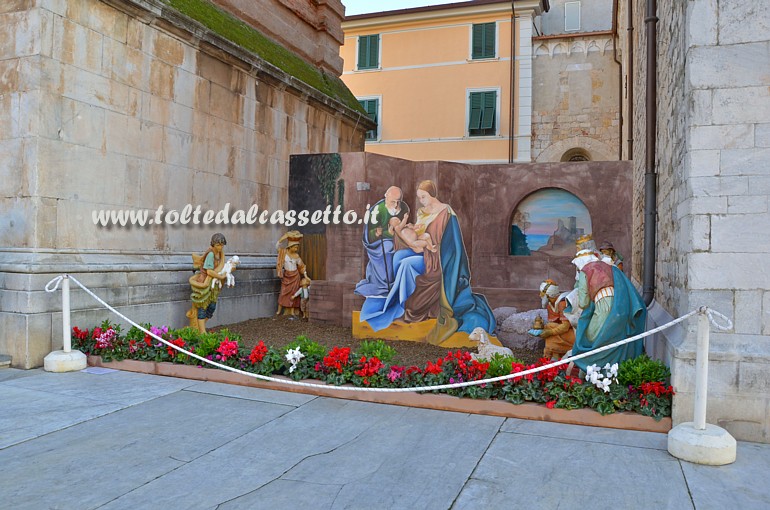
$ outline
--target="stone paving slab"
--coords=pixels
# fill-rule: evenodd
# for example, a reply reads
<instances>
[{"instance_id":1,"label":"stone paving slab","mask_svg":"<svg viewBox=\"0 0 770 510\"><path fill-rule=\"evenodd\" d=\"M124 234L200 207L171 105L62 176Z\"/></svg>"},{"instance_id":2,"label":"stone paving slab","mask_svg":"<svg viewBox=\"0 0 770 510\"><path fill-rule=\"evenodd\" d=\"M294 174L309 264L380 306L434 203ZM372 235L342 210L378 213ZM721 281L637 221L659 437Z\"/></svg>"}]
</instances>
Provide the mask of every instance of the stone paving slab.
<instances>
[{"instance_id":1,"label":"stone paving slab","mask_svg":"<svg viewBox=\"0 0 770 510\"><path fill-rule=\"evenodd\" d=\"M501 428L501 432L507 432L551 438L573 439L582 441L645 448L649 448L667 451L667 434L659 433L574 425L509 418Z\"/></svg>"},{"instance_id":2,"label":"stone paving slab","mask_svg":"<svg viewBox=\"0 0 770 510\"><path fill-rule=\"evenodd\" d=\"M341 486L333 503L325 508L365 508L448 509L461 490L479 458L484 454L500 428L504 418L420 409L409 409L397 421L389 420L378 423L351 441L327 453L307 458L281 476L280 481L290 480L305 485L305 492L318 485ZM253 508L264 499L261 489L242 498L243 508Z\"/></svg>"},{"instance_id":3,"label":"stone paving slab","mask_svg":"<svg viewBox=\"0 0 770 510\"><path fill-rule=\"evenodd\" d=\"M94 508L107 503L179 469L289 411L290 407L190 392L176 392L113 413L0 451L2 474L0 478L0 502L13 502L13 508L69 508L73 509ZM207 464L197 478L186 480L195 499L199 498L195 492L214 471L221 469L228 462L222 462L222 466ZM174 504L163 506L150 499L144 499L132 508L186 508ZM180 487L166 485L163 490L174 499L180 495Z\"/></svg>"},{"instance_id":4,"label":"stone paving slab","mask_svg":"<svg viewBox=\"0 0 770 510\"><path fill-rule=\"evenodd\" d=\"M414 508L493 509L614 508L652 510L665 509L770 508L770 445L739 442L737 462L723 467L700 466L679 461L665 451L665 434L587 427L317 397L138 374L50 374L34 371L0 380L0 431L33 431L19 443L0 445L0 507L27 509L143 508L262 509L410 509ZM47 423L48 430L33 429Z\"/></svg>"},{"instance_id":5,"label":"stone paving slab","mask_svg":"<svg viewBox=\"0 0 770 510\"><path fill-rule=\"evenodd\" d=\"M95 374L81 371L62 373L56 373L41 371L32 377L17 378L3 382L4 385L33 390L45 391L54 394L66 396L83 398L127 405L132 405L165 395L196 384L197 382L181 379L119 371L100 374Z\"/></svg>"},{"instance_id":6,"label":"stone paving slab","mask_svg":"<svg viewBox=\"0 0 770 510\"><path fill-rule=\"evenodd\" d=\"M670 456L667 452L654 449L605 444L574 439L566 439L508 433L500 433L481 460L452 508L461 509L540 509L573 508L664 509L679 510L692 508L687 486L678 460Z\"/></svg>"},{"instance_id":7,"label":"stone paving slab","mask_svg":"<svg viewBox=\"0 0 770 510\"><path fill-rule=\"evenodd\" d=\"M115 411L125 407L120 404L102 402L88 398L57 395L41 391L15 387L8 384L0 384L0 449L32 439Z\"/></svg>"},{"instance_id":8,"label":"stone paving slab","mask_svg":"<svg viewBox=\"0 0 770 510\"><path fill-rule=\"evenodd\" d=\"M770 506L770 445L753 443L738 442L735 464L715 467L682 462L682 468L689 485L697 510L722 510L728 508L747 510L767 510Z\"/></svg>"},{"instance_id":9,"label":"stone paving slab","mask_svg":"<svg viewBox=\"0 0 770 510\"><path fill-rule=\"evenodd\" d=\"M205 393L270 403L293 406L297 407L305 404L318 397L315 396L298 393L253 388L213 382L203 382L194 384L186 388L185 391L192 391L201 393Z\"/></svg>"},{"instance_id":10,"label":"stone paving slab","mask_svg":"<svg viewBox=\"0 0 770 510\"><path fill-rule=\"evenodd\" d=\"M274 420L188 464L107 505L106 509L137 508L150 501L163 508L207 509L247 494L278 478L309 457L326 454L354 440L369 429L379 424L388 423L394 426L408 412L407 408L324 398L319 398ZM356 464L357 460L348 458L344 464L335 467L336 471L351 469L348 463ZM179 488L172 495L168 490L169 485ZM210 470L212 465L220 466L217 470Z\"/></svg>"}]
</instances>

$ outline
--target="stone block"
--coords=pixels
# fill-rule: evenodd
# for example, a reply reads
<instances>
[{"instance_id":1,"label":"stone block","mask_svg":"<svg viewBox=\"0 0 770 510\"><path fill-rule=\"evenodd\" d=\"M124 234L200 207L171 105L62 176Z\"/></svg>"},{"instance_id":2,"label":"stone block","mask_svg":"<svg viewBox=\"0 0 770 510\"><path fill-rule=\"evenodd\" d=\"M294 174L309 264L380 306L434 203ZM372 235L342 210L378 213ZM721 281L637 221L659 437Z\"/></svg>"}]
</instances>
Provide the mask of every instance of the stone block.
<instances>
[{"instance_id":1,"label":"stone block","mask_svg":"<svg viewBox=\"0 0 770 510\"><path fill-rule=\"evenodd\" d=\"M34 238L35 232L35 221L36 217L34 200L29 197L23 198L15 197L4 198L0 197L0 246L10 246L18 248L27 247L32 247L36 244Z\"/></svg>"},{"instance_id":2,"label":"stone block","mask_svg":"<svg viewBox=\"0 0 770 510\"><path fill-rule=\"evenodd\" d=\"M173 100L174 92L175 68L159 60L152 60L150 63L150 71L149 92L164 99Z\"/></svg>"},{"instance_id":3,"label":"stone block","mask_svg":"<svg viewBox=\"0 0 770 510\"><path fill-rule=\"evenodd\" d=\"M720 151L716 150L694 150L687 153L686 158L686 167L689 171L690 177L698 177L717 176L720 172Z\"/></svg>"},{"instance_id":4,"label":"stone block","mask_svg":"<svg viewBox=\"0 0 770 510\"><path fill-rule=\"evenodd\" d=\"M514 314L518 312L515 307L510 307L506 306L504 307L499 307L494 309L493 312L497 324L501 324L509 317Z\"/></svg>"},{"instance_id":5,"label":"stone block","mask_svg":"<svg viewBox=\"0 0 770 510\"><path fill-rule=\"evenodd\" d=\"M747 214L768 213L768 197L764 195L754 196L732 196L728 197L728 214Z\"/></svg>"},{"instance_id":6,"label":"stone block","mask_svg":"<svg viewBox=\"0 0 770 510\"><path fill-rule=\"evenodd\" d=\"M770 147L770 123L759 123L755 125L755 143L756 147Z\"/></svg>"},{"instance_id":7,"label":"stone block","mask_svg":"<svg viewBox=\"0 0 770 510\"><path fill-rule=\"evenodd\" d=\"M715 124L734 124L761 123L770 118L770 91L767 85L763 86L723 89L718 89L713 91L713 120ZM767 44L764 57L766 61L770 52L770 44ZM761 65L756 62L752 64L755 68L761 69ZM766 75L763 82L768 82ZM753 142L753 137L750 137L749 142Z\"/></svg>"},{"instance_id":8,"label":"stone block","mask_svg":"<svg viewBox=\"0 0 770 510\"><path fill-rule=\"evenodd\" d=\"M759 195L766 196L770 195L770 176L766 176L751 176L749 180L749 193L752 195Z\"/></svg>"},{"instance_id":9,"label":"stone block","mask_svg":"<svg viewBox=\"0 0 770 510\"><path fill-rule=\"evenodd\" d=\"M89 29L66 18L58 17L54 20L52 53L53 58L97 74L102 71L103 43L104 37L99 33Z\"/></svg>"},{"instance_id":10,"label":"stone block","mask_svg":"<svg viewBox=\"0 0 770 510\"><path fill-rule=\"evenodd\" d=\"M725 177L717 176L715 177L692 177L690 180L690 186L694 197L712 197L736 195L745 195L748 191L748 178L744 176L731 176Z\"/></svg>"},{"instance_id":11,"label":"stone block","mask_svg":"<svg viewBox=\"0 0 770 510\"><path fill-rule=\"evenodd\" d=\"M695 126L707 126L714 123L712 117L713 113L711 109L711 95L712 91L708 89L694 89L690 96L690 125Z\"/></svg>"},{"instance_id":12,"label":"stone block","mask_svg":"<svg viewBox=\"0 0 770 510\"><path fill-rule=\"evenodd\" d=\"M713 215L711 219L711 249L716 252L749 253L767 253L768 247L768 241L765 234L770 218L770 214L734 214L730 215Z\"/></svg>"},{"instance_id":13,"label":"stone block","mask_svg":"<svg viewBox=\"0 0 770 510\"><path fill-rule=\"evenodd\" d=\"M180 66L184 59L184 48L181 42L157 30L154 34L154 38L152 50L152 54L159 59L175 67Z\"/></svg>"},{"instance_id":14,"label":"stone block","mask_svg":"<svg viewBox=\"0 0 770 510\"><path fill-rule=\"evenodd\" d=\"M128 92L128 86L102 76L65 64L61 64L61 80L50 82L51 86L57 85L61 87L63 96L94 106L110 109L121 112L125 112L127 108Z\"/></svg>"},{"instance_id":15,"label":"stone block","mask_svg":"<svg viewBox=\"0 0 770 510\"><path fill-rule=\"evenodd\" d=\"M688 256L687 277L691 289L747 289L770 288L770 269L766 265L767 249L759 253L746 253L740 255L740 265L738 265L735 250L728 246L723 246L723 250L730 251L726 253L693 253ZM716 249L712 236L712 251ZM742 224L741 229L747 226ZM748 238L750 234L745 234Z\"/></svg>"},{"instance_id":16,"label":"stone block","mask_svg":"<svg viewBox=\"0 0 770 510\"><path fill-rule=\"evenodd\" d=\"M14 197L21 196L22 192L22 175L25 170L23 165L24 149L24 141L20 138L0 140L0 165L5 169L4 178L0 180L0 197ZM0 111L2 100L0 97Z\"/></svg>"},{"instance_id":17,"label":"stone block","mask_svg":"<svg viewBox=\"0 0 770 510\"><path fill-rule=\"evenodd\" d=\"M770 158L770 148L761 149L759 148L752 148L750 149L741 149L725 150L721 151L721 166L720 171L721 175L766 175L767 163Z\"/></svg>"},{"instance_id":18,"label":"stone block","mask_svg":"<svg viewBox=\"0 0 770 510\"><path fill-rule=\"evenodd\" d=\"M180 104L191 108L195 108L195 93L197 78L194 74L181 69L175 69L174 90L174 101Z\"/></svg>"},{"instance_id":19,"label":"stone block","mask_svg":"<svg viewBox=\"0 0 770 510\"><path fill-rule=\"evenodd\" d=\"M695 215L690 217L690 237L692 241L692 249L695 251L709 251L711 244L711 215Z\"/></svg>"},{"instance_id":20,"label":"stone block","mask_svg":"<svg viewBox=\"0 0 770 510\"><path fill-rule=\"evenodd\" d=\"M763 291L762 306L762 315L761 319L762 325L762 334L770 336L770 291L767 290Z\"/></svg>"},{"instance_id":21,"label":"stone block","mask_svg":"<svg viewBox=\"0 0 770 510\"><path fill-rule=\"evenodd\" d=\"M169 128L164 128L163 147L164 162L168 164L187 168L191 166L191 159L193 138L191 134Z\"/></svg>"},{"instance_id":22,"label":"stone block","mask_svg":"<svg viewBox=\"0 0 770 510\"><path fill-rule=\"evenodd\" d=\"M762 297L763 291L759 290L753 290L749 291L735 291L735 308L734 329L736 333L747 334L761 334L761 329Z\"/></svg>"},{"instance_id":23,"label":"stone block","mask_svg":"<svg viewBox=\"0 0 770 510\"><path fill-rule=\"evenodd\" d=\"M714 46L718 44L718 19L719 11L718 0L705 0L698 2L691 2L687 4L687 12L686 16L688 25L687 36L687 43L688 47L699 46Z\"/></svg>"},{"instance_id":24,"label":"stone block","mask_svg":"<svg viewBox=\"0 0 770 510\"><path fill-rule=\"evenodd\" d=\"M770 359L764 363L754 362L744 362L740 363L740 369L738 390L742 395L760 397L767 399L770 394Z\"/></svg>"},{"instance_id":25,"label":"stone block","mask_svg":"<svg viewBox=\"0 0 770 510\"><path fill-rule=\"evenodd\" d=\"M687 75L692 87L696 89L714 89L715 94L722 89L731 89L737 87L749 87L761 85L767 81L767 77L762 65L767 59L770 46L767 42L732 46L723 44L720 39L720 46L703 46L690 49L688 53L687 66ZM714 104L714 113L717 114L719 109L715 99Z\"/></svg>"},{"instance_id":26,"label":"stone block","mask_svg":"<svg viewBox=\"0 0 770 510\"><path fill-rule=\"evenodd\" d=\"M757 41L767 41L767 35L770 31L770 17L762 5L742 2L720 2L719 13L719 44L724 45L746 43Z\"/></svg>"},{"instance_id":27,"label":"stone block","mask_svg":"<svg viewBox=\"0 0 770 510\"><path fill-rule=\"evenodd\" d=\"M753 124L733 124L735 125L701 126L691 127L689 130L689 150L710 149L724 149L747 148L753 147L754 133L753 128Z\"/></svg>"}]
</instances>

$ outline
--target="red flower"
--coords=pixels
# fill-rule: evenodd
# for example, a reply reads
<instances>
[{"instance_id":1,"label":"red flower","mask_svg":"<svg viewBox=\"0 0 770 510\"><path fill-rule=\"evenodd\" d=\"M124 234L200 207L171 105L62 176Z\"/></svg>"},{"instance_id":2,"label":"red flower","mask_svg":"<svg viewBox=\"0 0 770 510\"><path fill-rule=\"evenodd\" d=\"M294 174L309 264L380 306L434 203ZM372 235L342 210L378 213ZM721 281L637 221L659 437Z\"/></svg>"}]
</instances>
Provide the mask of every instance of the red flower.
<instances>
[{"instance_id":1,"label":"red flower","mask_svg":"<svg viewBox=\"0 0 770 510\"><path fill-rule=\"evenodd\" d=\"M147 346L152 346L152 337L148 334L147 333L144 337L144 341Z\"/></svg>"},{"instance_id":2,"label":"red flower","mask_svg":"<svg viewBox=\"0 0 770 510\"><path fill-rule=\"evenodd\" d=\"M249 355L249 360L252 364L256 364L261 362L264 358L268 351L268 350L263 341L261 339L258 344L256 344Z\"/></svg>"},{"instance_id":3,"label":"red flower","mask_svg":"<svg viewBox=\"0 0 770 510\"><path fill-rule=\"evenodd\" d=\"M674 391L672 386L665 387L662 382L650 382L648 383L644 383L639 386L639 390L641 391L643 395L647 395L653 392L656 396L667 395L674 395Z\"/></svg>"},{"instance_id":4,"label":"red flower","mask_svg":"<svg viewBox=\"0 0 770 510\"><path fill-rule=\"evenodd\" d=\"M327 373L332 370L342 373L343 371L343 367L347 366L350 362L350 353L351 349L347 347L345 348L340 348L335 346L327 355L323 360L323 367L325 368Z\"/></svg>"},{"instance_id":5,"label":"red flower","mask_svg":"<svg viewBox=\"0 0 770 510\"><path fill-rule=\"evenodd\" d=\"M552 409L555 407L556 401L548 401L547 403L546 401L546 406L548 409Z\"/></svg>"},{"instance_id":6,"label":"red flower","mask_svg":"<svg viewBox=\"0 0 770 510\"><path fill-rule=\"evenodd\" d=\"M216 351L221 355L221 360L224 361L230 357L237 356L238 352L238 343L235 341L229 341L229 338L226 337L220 344Z\"/></svg>"},{"instance_id":7,"label":"red flower","mask_svg":"<svg viewBox=\"0 0 770 510\"><path fill-rule=\"evenodd\" d=\"M89 330L88 329L84 330L80 330L78 327L74 327L73 330L73 336L78 339L81 340L85 340L87 339L89 334Z\"/></svg>"},{"instance_id":8,"label":"red flower","mask_svg":"<svg viewBox=\"0 0 770 510\"><path fill-rule=\"evenodd\" d=\"M431 362L427 362L424 372L428 374L438 374L442 373L443 369L442 364L443 366L444 358L439 358L435 364Z\"/></svg>"},{"instance_id":9,"label":"red flower","mask_svg":"<svg viewBox=\"0 0 770 510\"><path fill-rule=\"evenodd\" d=\"M185 346L185 342L182 338L178 338L175 340L171 340L170 343L177 346L181 348ZM171 347L167 345L167 349L169 356L174 357L176 356L177 351Z\"/></svg>"}]
</instances>

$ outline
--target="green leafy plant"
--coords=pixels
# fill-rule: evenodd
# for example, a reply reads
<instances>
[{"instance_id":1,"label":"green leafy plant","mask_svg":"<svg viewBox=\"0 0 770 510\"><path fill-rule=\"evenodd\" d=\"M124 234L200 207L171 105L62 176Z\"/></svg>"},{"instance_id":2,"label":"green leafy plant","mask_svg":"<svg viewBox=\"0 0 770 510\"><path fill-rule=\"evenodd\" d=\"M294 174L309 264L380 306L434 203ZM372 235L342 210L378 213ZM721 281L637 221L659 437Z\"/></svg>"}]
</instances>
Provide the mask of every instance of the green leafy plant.
<instances>
[{"instance_id":1,"label":"green leafy plant","mask_svg":"<svg viewBox=\"0 0 770 510\"><path fill-rule=\"evenodd\" d=\"M665 383L671 375L668 367L660 361L651 359L645 354L635 358L624 361L620 364L617 377L620 384L626 386L638 387L645 383L658 382Z\"/></svg>"},{"instance_id":2,"label":"green leafy plant","mask_svg":"<svg viewBox=\"0 0 770 510\"><path fill-rule=\"evenodd\" d=\"M396 349L380 339L372 341L362 341L357 352L355 357L359 357L363 356L368 358L375 357L385 363L389 362L396 356Z\"/></svg>"}]
</instances>

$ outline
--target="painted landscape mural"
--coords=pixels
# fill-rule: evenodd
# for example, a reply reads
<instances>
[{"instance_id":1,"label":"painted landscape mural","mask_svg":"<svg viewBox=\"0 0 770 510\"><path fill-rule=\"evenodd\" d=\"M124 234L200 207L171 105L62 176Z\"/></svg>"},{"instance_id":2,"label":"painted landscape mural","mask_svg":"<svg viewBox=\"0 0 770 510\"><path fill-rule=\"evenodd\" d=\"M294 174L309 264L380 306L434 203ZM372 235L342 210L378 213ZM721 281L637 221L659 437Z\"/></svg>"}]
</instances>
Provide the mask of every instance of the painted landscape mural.
<instances>
[{"instance_id":1,"label":"painted landscape mural","mask_svg":"<svg viewBox=\"0 0 770 510\"><path fill-rule=\"evenodd\" d=\"M511 221L510 254L520 256L532 255L538 253L553 256L574 256L576 239L585 233L592 232L590 215L584 203L574 195L564 190L556 188L546 188L535 192L524 198L515 209Z\"/></svg>"}]
</instances>

